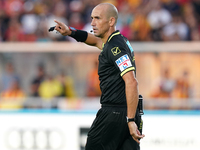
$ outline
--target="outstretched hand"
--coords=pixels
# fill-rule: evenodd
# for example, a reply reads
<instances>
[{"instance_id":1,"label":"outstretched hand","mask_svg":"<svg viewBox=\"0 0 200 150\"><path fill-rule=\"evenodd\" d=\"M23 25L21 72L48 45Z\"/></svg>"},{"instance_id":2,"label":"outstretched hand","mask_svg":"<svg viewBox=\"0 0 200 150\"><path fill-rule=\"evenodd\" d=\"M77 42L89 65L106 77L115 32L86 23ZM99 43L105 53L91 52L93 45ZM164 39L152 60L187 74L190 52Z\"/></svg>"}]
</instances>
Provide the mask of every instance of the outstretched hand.
<instances>
[{"instance_id":1,"label":"outstretched hand","mask_svg":"<svg viewBox=\"0 0 200 150\"><path fill-rule=\"evenodd\" d=\"M71 33L71 31L68 26L67 26L63 23L56 20L53 21L57 23L55 27L55 31L56 30L61 34L64 36L70 35Z\"/></svg>"},{"instance_id":2,"label":"outstretched hand","mask_svg":"<svg viewBox=\"0 0 200 150\"><path fill-rule=\"evenodd\" d=\"M138 143L140 143L140 141L139 140L143 138L145 135L143 134L141 135L140 131L139 131L135 122L129 122L128 125L130 133L133 139Z\"/></svg>"}]
</instances>

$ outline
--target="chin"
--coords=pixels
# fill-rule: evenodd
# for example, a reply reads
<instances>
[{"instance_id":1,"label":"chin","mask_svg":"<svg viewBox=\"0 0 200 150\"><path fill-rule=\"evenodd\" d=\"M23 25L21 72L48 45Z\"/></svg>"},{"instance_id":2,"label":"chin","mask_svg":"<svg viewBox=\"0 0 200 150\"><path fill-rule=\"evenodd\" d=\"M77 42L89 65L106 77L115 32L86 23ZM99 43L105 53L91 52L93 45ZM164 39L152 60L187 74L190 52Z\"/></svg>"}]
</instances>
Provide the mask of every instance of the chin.
<instances>
[{"instance_id":1,"label":"chin","mask_svg":"<svg viewBox=\"0 0 200 150\"><path fill-rule=\"evenodd\" d=\"M95 33L94 34L95 36L101 38L102 37L101 34Z\"/></svg>"},{"instance_id":2,"label":"chin","mask_svg":"<svg viewBox=\"0 0 200 150\"><path fill-rule=\"evenodd\" d=\"M100 35L96 33L93 34L97 37L100 37Z\"/></svg>"}]
</instances>

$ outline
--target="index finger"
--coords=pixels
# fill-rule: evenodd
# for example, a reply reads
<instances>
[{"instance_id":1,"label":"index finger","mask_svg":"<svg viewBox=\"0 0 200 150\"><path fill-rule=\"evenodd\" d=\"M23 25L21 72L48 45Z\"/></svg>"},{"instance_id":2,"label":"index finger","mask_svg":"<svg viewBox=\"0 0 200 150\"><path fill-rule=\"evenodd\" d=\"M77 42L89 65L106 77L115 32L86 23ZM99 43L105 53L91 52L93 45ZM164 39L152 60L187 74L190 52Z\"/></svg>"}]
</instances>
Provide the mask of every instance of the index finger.
<instances>
[{"instance_id":1,"label":"index finger","mask_svg":"<svg viewBox=\"0 0 200 150\"><path fill-rule=\"evenodd\" d=\"M144 138L145 136L143 133L142 135L138 135L137 138L140 139Z\"/></svg>"},{"instance_id":2,"label":"index finger","mask_svg":"<svg viewBox=\"0 0 200 150\"><path fill-rule=\"evenodd\" d=\"M59 25L62 25L62 23L56 20L53 21L55 22Z\"/></svg>"},{"instance_id":3,"label":"index finger","mask_svg":"<svg viewBox=\"0 0 200 150\"><path fill-rule=\"evenodd\" d=\"M133 136L135 135L132 135L133 139L138 143L140 143L140 141L139 140L143 138L145 135L144 134L140 135L136 134L138 135Z\"/></svg>"}]
</instances>

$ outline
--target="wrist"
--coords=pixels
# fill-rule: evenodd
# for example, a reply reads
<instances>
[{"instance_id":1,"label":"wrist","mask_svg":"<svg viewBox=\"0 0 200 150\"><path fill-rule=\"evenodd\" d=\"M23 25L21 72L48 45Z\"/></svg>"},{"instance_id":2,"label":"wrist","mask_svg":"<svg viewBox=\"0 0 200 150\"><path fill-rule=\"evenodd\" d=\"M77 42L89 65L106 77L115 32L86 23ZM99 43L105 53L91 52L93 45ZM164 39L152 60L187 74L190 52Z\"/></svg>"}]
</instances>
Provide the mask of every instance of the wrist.
<instances>
[{"instance_id":1,"label":"wrist","mask_svg":"<svg viewBox=\"0 0 200 150\"><path fill-rule=\"evenodd\" d=\"M135 122L135 118L130 118L126 117L127 121L127 123L131 122Z\"/></svg>"},{"instance_id":2,"label":"wrist","mask_svg":"<svg viewBox=\"0 0 200 150\"><path fill-rule=\"evenodd\" d=\"M75 34L77 30L78 29L73 28L75 27L70 27L69 25L68 29L69 27L69 36L72 36L72 38Z\"/></svg>"},{"instance_id":3,"label":"wrist","mask_svg":"<svg viewBox=\"0 0 200 150\"><path fill-rule=\"evenodd\" d=\"M76 40L76 41L81 42L85 42L88 36L88 33L86 31L78 30L72 27L69 27L69 29L71 32L72 33L68 35Z\"/></svg>"}]
</instances>

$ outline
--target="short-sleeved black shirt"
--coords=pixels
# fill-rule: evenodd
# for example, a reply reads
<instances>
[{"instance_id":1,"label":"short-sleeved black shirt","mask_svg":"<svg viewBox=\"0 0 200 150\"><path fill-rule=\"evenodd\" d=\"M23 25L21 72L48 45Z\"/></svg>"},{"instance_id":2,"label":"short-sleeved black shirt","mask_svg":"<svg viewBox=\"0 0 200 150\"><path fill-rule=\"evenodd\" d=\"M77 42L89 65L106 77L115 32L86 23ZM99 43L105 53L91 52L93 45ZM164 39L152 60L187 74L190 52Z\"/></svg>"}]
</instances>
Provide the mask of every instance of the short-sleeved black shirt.
<instances>
[{"instance_id":1,"label":"short-sleeved black shirt","mask_svg":"<svg viewBox=\"0 0 200 150\"><path fill-rule=\"evenodd\" d=\"M99 56L99 64L98 73L100 82L100 86L102 93L100 101L101 104L122 105L126 105L125 83L122 77L125 74L130 71L136 71L134 52L128 40L117 30L110 35L107 41L103 47L103 49Z\"/></svg>"}]
</instances>

